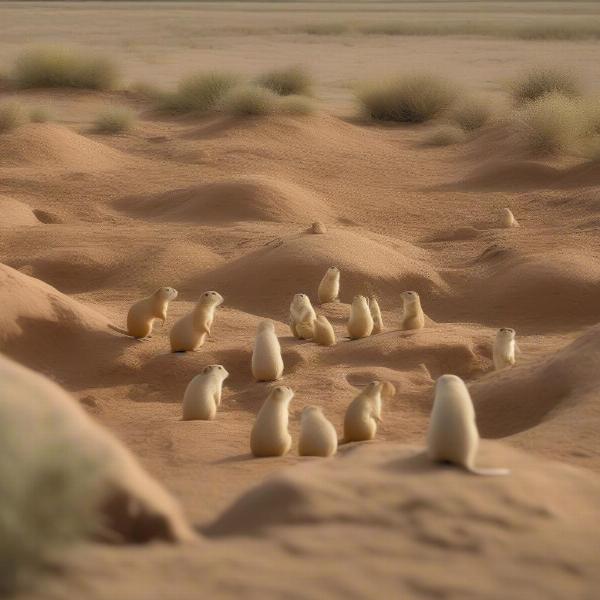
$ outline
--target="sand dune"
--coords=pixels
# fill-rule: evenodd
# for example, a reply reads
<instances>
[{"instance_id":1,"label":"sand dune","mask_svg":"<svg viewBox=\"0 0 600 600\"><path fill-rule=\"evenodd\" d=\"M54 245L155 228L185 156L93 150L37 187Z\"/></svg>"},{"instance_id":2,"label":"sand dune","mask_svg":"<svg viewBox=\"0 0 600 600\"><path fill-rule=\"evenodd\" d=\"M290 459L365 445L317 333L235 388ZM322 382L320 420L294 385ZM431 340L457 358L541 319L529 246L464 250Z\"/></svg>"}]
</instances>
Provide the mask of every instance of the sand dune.
<instances>
[{"instance_id":1,"label":"sand dune","mask_svg":"<svg viewBox=\"0 0 600 600\"><path fill-rule=\"evenodd\" d=\"M114 168L123 160L123 156L117 151L100 143L96 142L74 132L68 128L57 124L28 124L0 137L0 167L23 167L28 166L62 168L74 170L98 170Z\"/></svg>"},{"instance_id":2,"label":"sand dune","mask_svg":"<svg viewBox=\"0 0 600 600\"><path fill-rule=\"evenodd\" d=\"M152 197L128 198L119 201L117 207L127 212L146 218L170 221L209 223L226 223L257 220L300 223L305 222L307 214L314 215L315 220L331 220L331 215L326 204L315 195L299 186L276 179L262 176L247 176L234 179L221 181L175 190Z\"/></svg>"}]
</instances>

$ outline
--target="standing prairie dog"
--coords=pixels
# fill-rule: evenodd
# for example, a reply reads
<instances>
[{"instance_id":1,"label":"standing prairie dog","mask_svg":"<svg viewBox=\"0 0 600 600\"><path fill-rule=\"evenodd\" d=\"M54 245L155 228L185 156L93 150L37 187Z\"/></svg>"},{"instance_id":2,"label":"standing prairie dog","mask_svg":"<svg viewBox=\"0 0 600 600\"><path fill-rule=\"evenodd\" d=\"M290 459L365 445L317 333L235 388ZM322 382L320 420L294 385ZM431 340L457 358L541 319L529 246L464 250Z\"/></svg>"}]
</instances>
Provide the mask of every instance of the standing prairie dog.
<instances>
[{"instance_id":1,"label":"standing prairie dog","mask_svg":"<svg viewBox=\"0 0 600 600\"><path fill-rule=\"evenodd\" d=\"M403 302L403 312L400 330L411 330L424 328L425 323L424 314L421 306L419 294L414 291L406 291L401 293L401 297Z\"/></svg>"},{"instance_id":2,"label":"standing prairie dog","mask_svg":"<svg viewBox=\"0 0 600 600\"><path fill-rule=\"evenodd\" d=\"M293 442L288 430L289 414L289 404L294 395L290 387L278 386L273 389L265 401L258 414L251 432L250 446L252 454L256 457L284 456L290 449Z\"/></svg>"},{"instance_id":3,"label":"standing prairie dog","mask_svg":"<svg viewBox=\"0 0 600 600\"><path fill-rule=\"evenodd\" d=\"M344 423L344 432L343 443L372 440L375 437L377 429L377 423L381 422L381 413L382 403L381 394L384 383L377 381L373 381L366 386L354 399L349 405L345 414Z\"/></svg>"},{"instance_id":4,"label":"standing prairie dog","mask_svg":"<svg viewBox=\"0 0 600 600\"><path fill-rule=\"evenodd\" d=\"M273 321L269 320L264 320L259 323L257 330L252 357L252 374L257 381L274 381L279 379L283 376L284 365L282 357L280 344L276 334Z\"/></svg>"},{"instance_id":5,"label":"standing prairie dog","mask_svg":"<svg viewBox=\"0 0 600 600\"><path fill-rule=\"evenodd\" d=\"M509 208L503 208L501 212L501 226L504 228L519 227L519 224L515 218L512 212Z\"/></svg>"},{"instance_id":6,"label":"standing prairie dog","mask_svg":"<svg viewBox=\"0 0 600 600\"><path fill-rule=\"evenodd\" d=\"M381 333L384 329L380 308L376 297L377 296L371 295L369 299L369 306L370 310L373 320L374 324L372 334L376 334Z\"/></svg>"},{"instance_id":7,"label":"standing prairie dog","mask_svg":"<svg viewBox=\"0 0 600 600\"><path fill-rule=\"evenodd\" d=\"M314 334L313 341L318 344L324 346L331 346L336 344L336 336L333 327L327 318L323 315L319 315L314 324Z\"/></svg>"},{"instance_id":8,"label":"standing prairie dog","mask_svg":"<svg viewBox=\"0 0 600 600\"><path fill-rule=\"evenodd\" d=\"M363 338L371 335L374 324L373 320L367 300L364 296L358 295L354 297L351 307L351 312L347 327L350 339L354 339Z\"/></svg>"},{"instance_id":9,"label":"standing prairie dog","mask_svg":"<svg viewBox=\"0 0 600 600\"><path fill-rule=\"evenodd\" d=\"M290 308L290 327L294 336L299 339L311 339L314 335L314 323L316 319L316 315L309 298L306 294L300 293L294 295Z\"/></svg>"},{"instance_id":10,"label":"standing prairie dog","mask_svg":"<svg viewBox=\"0 0 600 600\"><path fill-rule=\"evenodd\" d=\"M475 419L475 413L471 398L467 388L462 379L454 375L447 374L438 378L435 387L435 395L427 438L428 454L431 460L438 462L449 462L460 466L473 473L483 475L504 475L510 472L506 469L477 469L474 464L479 442L479 435Z\"/></svg>"},{"instance_id":11,"label":"standing prairie dog","mask_svg":"<svg viewBox=\"0 0 600 600\"><path fill-rule=\"evenodd\" d=\"M183 402L183 420L213 420L220 405L221 401L223 381L230 375L222 365L209 365L202 370L200 374L196 375L190 382L185 390Z\"/></svg>"},{"instance_id":12,"label":"standing prairie dog","mask_svg":"<svg viewBox=\"0 0 600 600\"><path fill-rule=\"evenodd\" d=\"M320 283L318 289L318 298L320 304L335 302L338 300L340 285L340 270L336 267L333 266L328 268L328 269Z\"/></svg>"},{"instance_id":13,"label":"standing prairie dog","mask_svg":"<svg viewBox=\"0 0 600 600\"><path fill-rule=\"evenodd\" d=\"M334 455L337 451L337 447L338 443L336 430L332 424L324 415L321 408L317 406L306 406L301 413L301 428L298 446L298 452L300 456L313 456L328 457Z\"/></svg>"},{"instance_id":14,"label":"standing prairie dog","mask_svg":"<svg viewBox=\"0 0 600 600\"><path fill-rule=\"evenodd\" d=\"M224 300L222 296L216 291L207 291L202 294L196 306L192 312L178 320L171 329L170 336L171 352L185 351L193 351L204 343L206 336L210 334L216 308L222 304Z\"/></svg>"},{"instance_id":15,"label":"standing prairie dog","mask_svg":"<svg viewBox=\"0 0 600 600\"><path fill-rule=\"evenodd\" d=\"M515 357L516 341L516 333L514 329L510 328L500 328L497 332L495 341L493 347L493 361L495 370L499 370L514 365L516 361Z\"/></svg>"},{"instance_id":16,"label":"standing prairie dog","mask_svg":"<svg viewBox=\"0 0 600 600\"><path fill-rule=\"evenodd\" d=\"M151 295L133 304L129 310L127 317L127 330L129 335L138 338L143 338L147 336L152 332L154 320L158 319L162 320L163 326L166 320L169 302L177 297L178 291L171 287L161 287Z\"/></svg>"}]
</instances>

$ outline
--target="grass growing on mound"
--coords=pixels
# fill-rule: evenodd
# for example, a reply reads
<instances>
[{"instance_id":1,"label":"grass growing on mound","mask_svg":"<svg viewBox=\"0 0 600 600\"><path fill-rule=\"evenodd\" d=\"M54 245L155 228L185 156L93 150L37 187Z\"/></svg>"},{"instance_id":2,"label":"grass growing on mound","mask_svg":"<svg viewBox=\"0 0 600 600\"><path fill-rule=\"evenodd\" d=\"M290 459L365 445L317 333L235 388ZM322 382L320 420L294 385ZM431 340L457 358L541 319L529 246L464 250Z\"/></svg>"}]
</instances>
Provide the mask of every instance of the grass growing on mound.
<instances>
[{"instance_id":1,"label":"grass growing on mound","mask_svg":"<svg viewBox=\"0 0 600 600\"><path fill-rule=\"evenodd\" d=\"M307 71L299 66L292 66L286 68L278 69L267 72L257 78L257 83L266 88L281 96L300 95L310 95L312 92L312 79Z\"/></svg>"},{"instance_id":2,"label":"grass growing on mound","mask_svg":"<svg viewBox=\"0 0 600 600\"><path fill-rule=\"evenodd\" d=\"M282 114L307 116L315 112L315 104L311 99L304 96L293 95L280 98L278 105L278 109Z\"/></svg>"},{"instance_id":3,"label":"grass growing on mound","mask_svg":"<svg viewBox=\"0 0 600 600\"><path fill-rule=\"evenodd\" d=\"M50 46L28 50L17 58L12 75L13 80L19 88L74 88L98 90L105 90L114 87L118 77L117 69L113 62L106 58L84 54L77 50L67 48Z\"/></svg>"},{"instance_id":4,"label":"grass growing on mound","mask_svg":"<svg viewBox=\"0 0 600 600\"><path fill-rule=\"evenodd\" d=\"M135 120L133 113L127 109L121 108L112 108L114 109L109 109L99 114L94 121L94 131L98 133L115 134L125 132L131 129Z\"/></svg>"},{"instance_id":5,"label":"grass growing on mound","mask_svg":"<svg viewBox=\"0 0 600 600\"><path fill-rule=\"evenodd\" d=\"M463 130L453 126L443 126L431 133L430 136L425 139L425 144L429 146L437 146L439 147L457 144L462 142L467 138Z\"/></svg>"},{"instance_id":6,"label":"grass growing on mound","mask_svg":"<svg viewBox=\"0 0 600 600\"><path fill-rule=\"evenodd\" d=\"M368 116L375 120L418 123L431 120L450 107L456 99L457 93L455 87L444 79L431 75L409 75L403 77L364 85L357 92L357 99L363 110Z\"/></svg>"},{"instance_id":7,"label":"grass growing on mound","mask_svg":"<svg viewBox=\"0 0 600 600\"><path fill-rule=\"evenodd\" d=\"M159 108L164 111L176 114L181 113L205 113L217 109L225 97L239 82L239 76L229 73L208 72L195 75L187 78L182 81L174 93L163 95L159 102Z\"/></svg>"},{"instance_id":8,"label":"grass growing on mound","mask_svg":"<svg viewBox=\"0 0 600 600\"><path fill-rule=\"evenodd\" d=\"M512 84L512 96L517 104L522 104L526 102L533 101L550 94L560 94L568 98L573 98L581 95L581 91L579 82L576 76L567 71L555 68L547 67L533 69L524 73Z\"/></svg>"},{"instance_id":9,"label":"grass growing on mound","mask_svg":"<svg viewBox=\"0 0 600 600\"><path fill-rule=\"evenodd\" d=\"M12 130L26 123L27 121L27 117L25 112L18 103L11 102L0 104L0 133L4 133Z\"/></svg>"},{"instance_id":10,"label":"grass growing on mound","mask_svg":"<svg viewBox=\"0 0 600 600\"><path fill-rule=\"evenodd\" d=\"M555 93L544 96L535 101L528 103L522 110L520 116L521 133L524 137L529 148L535 153L549 155L569 152L575 148L581 137L585 132L585 121L581 102L570 99L560 94Z\"/></svg>"},{"instance_id":11,"label":"grass growing on mound","mask_svg":"<svg viewBox=\"0 0 600 600\"><path fill-rule=\"evenodd\" d=\"M223 104L224 110L229 113L238 116L260 116L273 114L276 110L277 106L277 96L271 91L256 85L245 85L233 89L225 98Z\"/></svg>"},{"instance_id":12,"label":"grass growing on mound","mask_svg":"<svg viewBox=\"0 0 600 600\"><path fill-rule=\"evenodd\" d=\"M53 437L57 432L53 424L48 421L49 431L36 431L32 444L27 438L32 434L30 421L15 416L0 406L0 437L3 441L0 456L0 480L3 484L0 499L0 597L31 584L31 575L51 564L66 545L79 540L99 527L96 515L99 492L95 481L99 466L75 454Z\"/></svg>"},{"instance_id":13,"label":"grass growing on mound","mask_svg":"<svg viewBox=\"0 0 600 600\"><path fill-rule=\"evenodd\" d=\"M489 102L484 99L476 98L470 98L460 102L452 112L451 117L453 121L465 131L473 131L478 129L485 125L490 119L493 112Z\"/></svg>"},{"instance_id":14,"label":"grass growing on mound","mask_svg":"<svg viewBox=\"0 0 600 600\"><path fill-rule=\"evenodd\" d=\"M29 118L31 122L36 123L43 123L47 122L51 120L51 115L48 110L42 107L38 107L31 110L29 114Z\"/></svg>"}]
</instances>

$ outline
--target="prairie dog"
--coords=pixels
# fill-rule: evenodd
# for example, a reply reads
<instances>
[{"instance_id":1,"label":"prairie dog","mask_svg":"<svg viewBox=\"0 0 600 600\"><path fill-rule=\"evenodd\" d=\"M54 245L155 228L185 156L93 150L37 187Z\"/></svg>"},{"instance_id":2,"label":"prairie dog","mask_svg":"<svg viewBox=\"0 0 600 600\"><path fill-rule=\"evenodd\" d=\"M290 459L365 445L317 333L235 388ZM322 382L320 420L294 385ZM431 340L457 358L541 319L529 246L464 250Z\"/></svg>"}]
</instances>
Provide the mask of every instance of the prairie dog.
<instances>
[{"instance_id":1,"label":"prairie dog","mask_svg":"<svg viewBox=\"0 0 600 600\"><path fill-rule=\"evenodd\" d=\"M381 413L382 403L381 394L384 383L377 381L373 381L366 386L354 399L347 408L344 420L344 432L343 443L372 440L375 436L377 431L377 423L381 422Z\"/></svg>"},{"instance_id":2,"label":"prairie dog","mask_svg":"<svg viewBox=\"0 0 600 600\"><path fill-rule=\"evenodd\" d=\"M284 365L282 357L280 344L276 334L273 321L269 320L263 320L258 326L252 356L252 374L257 381L274 381L279 379L283 376Z\"/></svg>"},{"instance_id":3,"label":"prairie dog","mask_svg":"<svg viewBox=\"0 0 600 600\"><path fill-rule=\"evenodd\" d=\"M369 306L373 321L374 324L372 334L376 334L381 333L384 329L380 308L376 296L372 295L369 300Z\"/></svg>"},{"instance_id":4,"label":"prairie dog","mask_svg":"<svg viewBox=\"0 0 600 600\"><path fill-rule=\"evenodd\" d=\"M314 336L313 341L322 346L331 346L336 344L336 336L332 325L324 315L319 315L314 324Z\"/></svg>"},{"instance_id":5,"label":"prairie dog","mask_svg":"<svg viewBox=\"0 0 600 600\"><path fill-rule=\"evenodd\" d=\"M519 224L515 218L512 212L509 208L503 208L501 212L501 226L504 228L519 227Z\"/></svg>"},{"instance_id":6,"label":"prairie dog","mask_svg":"<svg viewBox=\"0 0 600 600\"><path fill-rule=\"evenodd\" d=\"M328 269L321 281L318 288L318 295L319 303L323 304L337 301L340 287L340 270L336 267L333 266L328 268Z\"/></svg>"},{"instance_id":7,"label":"prairie dog","mask_svg":"<svg viewBox=\"0 0 600 600\"><path fill-rule=\"evenodd\" d=\"M500 328L497 332L493 348L493 361L495 370L499 370L514 365L516 361L515 355L516 343L516 333L514 329L510 328Z\"/></svg>"},{"instance_id":8,"label":"prairie dog","mask_svg":"<svg viewBox=\"0 0 600 600\"><path fill-rule=\"evenodd\" d=\"M216 308L222 304L224 300L222 296L216 291L207 291L202 294L196 306L191 313L179 319L172 328L170 334L171 352L186 351L192 351L203 344L207 335L210 335L211 329L215 314Z\"/></svg>"},{"instance_id":9,"label":"prairie dog","mask_svg":"<svg viewBox=\"0 0 600 600\"><path fill-rule=\"evenodd\" d=\"M403 302L403 312L400 330L411 330L423 328L425 323L424 314L421 306L419 294L414 291L406 291L401 293L401 297Z\"/></svg>"},{"instance_id":10,"label":"prairie dog","mask_svg":"<svg viewBox=\"0 0 600 600\"><path fill-rule=\"evenodd\" d=\"M288 430L289 414L289 404L294 395L290 387L278 386L273 389L265 401L258 414L251 432L250 446L252 454L256 457L284 456L290 449L293 442Z\"/></svg>"},{"instance_id":11,"label":"prairie dog","mask_svg":"<svg viewBox=\"0 0 600 600\"><path fill-rule=\"evenodd\" d=\"M333 425L324 415L321 408L316 406L306 406L301 413L301 429L299 439L298 452L300 456L312 456L329 457L336 453L338 444L336 431Z\"/></svg>"},{"instance_id":12,"label":"prairie dog","mask_svg":"<svg viewBox=\"0 0 600 600\"><path fill-rule=\"evenodd\" d=\"M367 300L364 296L358 295L354 297L351 307L351 312L347 326L350 339L356 339L369 336L372 332L374 324L373 320Z\"/></svg>"},{"instance_id":13,"label":"prairie dog","mask_svg":"<svg viewBox=\"0 0 600 600\"><path fill-rule=\"evenodd\" d=\"M200 374L196 375L190 382L185 390L182 409L183 411L183 420L213 420L220 405L221 401L223 381L230 375L222 365L209 365L202 370Z\"/></svg>"},{"instance_id":14,"label":"prairie dog","mask_svg":"<svg viewBox=\"0 0 600 600\"><path fill-rule=\"evenodd\" d=\"M177 297L178 291L171 287L161 287L151 295L133 304L129 310L127 317L127 330L130 335L137 338L143 338L147 336L152 332L154 320L159 318L164 325L167 317L167 313L169 302Z\"/></svg>"},{"instance_id":15,"label":"prairie dog","mask_svg":"<svg viewBox=\"0 0 600 600\"><path fill-rule=\"evenodd\" d=\"M448 462L458 465L475 474L488 475L504 475L508 473L508 469L479 469L474 466L479 442L479 436L475 418L475 413L471 398L467 388L462 379L454 375L443 375L437 379L435 387L435 395L427 438L428 454L431 460L438 462Z\"/></svg>"},{"instance_id":16,"label":"prairie dog","mask_svg":"<svg viewBox=\"0 0 600 600\"><path fill-rule=\"evenodd\" d=\"M298 293L294 297L290 306L290 327L294 336L299 339L311 339L314 335L314 323L316 319L316 315L309 298L306 294Z\"/></svg>"}]
</instances>

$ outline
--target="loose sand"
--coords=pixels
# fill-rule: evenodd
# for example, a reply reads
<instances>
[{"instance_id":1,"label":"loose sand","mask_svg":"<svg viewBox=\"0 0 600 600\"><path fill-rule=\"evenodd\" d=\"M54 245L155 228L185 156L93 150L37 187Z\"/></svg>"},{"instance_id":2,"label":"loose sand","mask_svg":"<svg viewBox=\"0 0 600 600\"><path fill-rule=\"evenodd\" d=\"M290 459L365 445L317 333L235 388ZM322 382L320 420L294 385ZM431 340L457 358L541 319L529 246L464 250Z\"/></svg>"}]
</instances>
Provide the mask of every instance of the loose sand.
<instances>
[{"instance_id":1,"label":"loose sand","mask_svg":"<svg viewBox=\"0 0 600 600\"><path fill-rule=\"evenodd\" d=\"M598 87L598 42L541 42L472 37L321 36L223 31L225 25L314 22L325 9L290 3L284 20L281 6L255 5L227 10L210 5L51 4L0 4L0 18L6 31L0 46L6 66L27 40L84 43L120 58L128 81L149 80L167 87L193 68L232 68L250 75L264 68L302 61L318 78L319 112L307 117L167 119L156 116L141 100L126 94L62 91L0 92L0 99L17 97L30 106L48 106L57 122L27 125L0 137L0 352L60 384L135 454L146 470L176 498L201 536L192 544L136 548L89 545L65 556L65 569L25 597L147 600L151 598L505 598L507 588L512 598L593 598L599 585L600 427L600 312L600 168L571 161L532 161L498 128L490 127L462 146L429 149L421 143L430 126L392 127L367 124L352 117L349 82L379 73L430 66L501 99L503 79L542 59L576 67L592 89ZM511 467L509 478L479 478L451 468L434 468L421 456L436 376L457 373L470 385L483 442L479 465ZM295 446L285 458L254 460L248 452L252 422L272 384L254 383L250 366L254 332L263 317L274 318L285 364L284 383L295 391L289 423ZM345 409L360 387L376 377L392 381L398 393L385 403L376 441L342 448L338 457L325 461L296 456L300 412L306 404L319 404L340 433ZM196 353L170 354L167 330L209 288L225 296L207 343ZM214 422L182 422L180 405L186 385L206 364L223 364L229 372L218 417ZM129 305L165 284L180 290L165 326L143 342L122 335ZM329 348L293 339L286 324L291 296L306 292L336 329L339 344ZM377 295L387 331L352 343L345 338L350 301L356 293ZM109 102L137 109L140 118L131 133L112 137L90 133L93 116ZM515 327L521 352L516 368L492 374L491 350L497 326ZM421 332L399 332L401 291L418 290L428 322ZM341 268L340 304L317 305L317 284L331 264ZM510 230L495 227L502 207L509 206L521 226ZM214 29L205 35L184 34L190 13ZM308 232L314 220L326 224L324 236ZM160 28L166 39L150 36Z\"/></svg>"}]
</instances>

